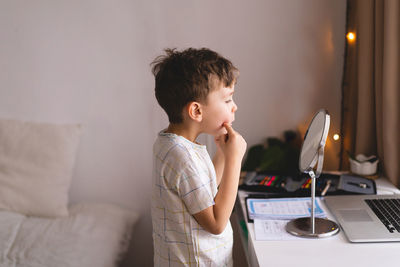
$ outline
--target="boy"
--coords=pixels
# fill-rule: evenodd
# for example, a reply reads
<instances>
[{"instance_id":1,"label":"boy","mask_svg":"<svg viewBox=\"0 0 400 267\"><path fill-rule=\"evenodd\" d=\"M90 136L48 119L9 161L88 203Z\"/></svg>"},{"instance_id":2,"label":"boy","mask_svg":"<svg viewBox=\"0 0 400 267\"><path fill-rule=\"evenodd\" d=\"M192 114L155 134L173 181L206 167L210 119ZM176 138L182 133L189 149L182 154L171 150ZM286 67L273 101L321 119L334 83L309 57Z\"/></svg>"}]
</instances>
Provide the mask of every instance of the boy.
<instances>
[{"instance_id":1,"label":"boy","mask_svg":"<svg viewBox=\"0 0 400 267\"><path fill-rule=\"evenodd\" d=\"M229 60L206 48L198 49L190 48L181 52L169 49L165 50L166 54L155 59L152 70L155 77L155 94L158 102L167 114L170 122L168 128L160 132L153 148L154 162L152 209L154 256L154 266L232 266L232 254L233 234L229 220L236 197L242 159L246 149L246 143L242 136L235 131L231 127L237 107L232 99L238 71ZM217 151L212 162L204 145L196 144L196 138L202 133L213 135L217 146Z\"/></svg>"}]
</instances>

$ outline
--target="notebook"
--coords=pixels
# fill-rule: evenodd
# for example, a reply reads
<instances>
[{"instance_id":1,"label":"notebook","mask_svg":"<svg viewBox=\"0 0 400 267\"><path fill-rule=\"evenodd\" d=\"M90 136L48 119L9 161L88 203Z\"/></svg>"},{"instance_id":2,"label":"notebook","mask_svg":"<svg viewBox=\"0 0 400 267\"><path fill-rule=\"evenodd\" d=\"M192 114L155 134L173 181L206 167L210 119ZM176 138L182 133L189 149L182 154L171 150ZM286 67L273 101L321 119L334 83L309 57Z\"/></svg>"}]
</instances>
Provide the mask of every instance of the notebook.
<instances>
[{"instance_id":1,"label":"notebook","mask_svg":"<svg viewBox=\"0 0 400 267\"><path fill-rule=\"evenodd\" d=\"M400 241L400 195L341 195L339 196L326 196L325 201L326 205L335 217L350 242L389 242Z\"/></svg>"}]
</instances>

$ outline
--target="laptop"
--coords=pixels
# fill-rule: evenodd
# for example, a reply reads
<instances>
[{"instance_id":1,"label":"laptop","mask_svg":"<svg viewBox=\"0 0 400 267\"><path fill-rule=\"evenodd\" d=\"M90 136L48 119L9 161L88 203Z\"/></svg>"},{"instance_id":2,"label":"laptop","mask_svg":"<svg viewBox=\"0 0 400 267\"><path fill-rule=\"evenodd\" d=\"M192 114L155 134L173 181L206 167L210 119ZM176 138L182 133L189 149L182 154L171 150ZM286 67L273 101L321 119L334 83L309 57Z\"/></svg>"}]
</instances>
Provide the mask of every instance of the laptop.
<instances>
[{"instance_id":1,"label":"laptop","mask_svg":"<svg viewBox=\"0 0 400 267\"><path fill-rule=\"evenodd\" d=\"M400 195L342 195L338 196L325 196L325 203L340 225L350 242L391 242L400 241Z\"/></svg>"}]
</instances>

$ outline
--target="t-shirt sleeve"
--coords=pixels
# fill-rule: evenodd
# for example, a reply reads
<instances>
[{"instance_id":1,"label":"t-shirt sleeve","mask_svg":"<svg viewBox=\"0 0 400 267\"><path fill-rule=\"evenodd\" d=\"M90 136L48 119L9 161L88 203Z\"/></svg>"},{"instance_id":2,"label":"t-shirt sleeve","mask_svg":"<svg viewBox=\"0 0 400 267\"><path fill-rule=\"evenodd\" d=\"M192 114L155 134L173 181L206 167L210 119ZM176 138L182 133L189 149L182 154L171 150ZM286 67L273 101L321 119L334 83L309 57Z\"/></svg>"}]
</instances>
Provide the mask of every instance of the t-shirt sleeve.
<instances>
[{"instance_id":1,"label":"t-shirt sleeve","mask_svg":"<svg viewBox=\"0 0 400 267\"><path fill-rule=\"evenodd\" d=\"M178 188L178 192L182 200L186 206L190 214L195 214L215 204L213 195L212 191L212 187L215 182L213 176L212 178L207 170L203 170L197 166L188 164L184 169L180 176Z\"/></svg>"}]
</instances>

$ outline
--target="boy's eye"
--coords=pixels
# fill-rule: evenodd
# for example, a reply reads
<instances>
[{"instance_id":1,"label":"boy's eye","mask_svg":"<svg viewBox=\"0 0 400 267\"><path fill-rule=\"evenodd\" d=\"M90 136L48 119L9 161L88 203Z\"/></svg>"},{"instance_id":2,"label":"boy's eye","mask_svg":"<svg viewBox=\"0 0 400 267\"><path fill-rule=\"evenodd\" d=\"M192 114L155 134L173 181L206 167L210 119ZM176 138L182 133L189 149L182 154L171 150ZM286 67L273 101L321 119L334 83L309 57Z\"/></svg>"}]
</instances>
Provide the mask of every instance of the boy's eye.
<instances>
[{"instance_id":1,"label":"boy's eye","mask_svg":"<svg viewBox=\"0 0 400 267\"><path fill-rule=\"evenodd\" d=\"M231 98L230 100L226 100L225 103L229 103L233 100Z\"/></svg>"}]
</instances>

